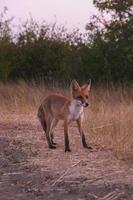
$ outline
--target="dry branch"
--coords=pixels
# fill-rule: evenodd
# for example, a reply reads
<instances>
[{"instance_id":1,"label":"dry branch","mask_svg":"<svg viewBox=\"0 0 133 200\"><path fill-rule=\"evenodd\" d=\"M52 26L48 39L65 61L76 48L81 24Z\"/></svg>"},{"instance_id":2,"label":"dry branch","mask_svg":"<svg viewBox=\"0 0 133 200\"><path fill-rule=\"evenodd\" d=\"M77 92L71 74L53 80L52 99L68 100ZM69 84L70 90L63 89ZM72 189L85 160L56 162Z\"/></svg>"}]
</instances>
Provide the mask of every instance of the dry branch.
<instances>
[{"instance_id":1,"label":"dry branch","mask_svg":"<svg viewBox=\"0 0 133 200\"><path fill-rule=\"evenodd\" d=\"M64 173L51 185L54 186L55 186L58 181L59 183L61 179L68 174L68 173L72 168L76 166L80 163L81 163L82 160L79 161L73 165L68 169L64 172L66 173Z\"/></svg>"},{"instance_id":2,"label":"dry branch","mask_svg":"<svg viewBox=\"0 0 133 200\"><path fill-rule=\"evenodd\" d=\"M99 197L97 195L90 193L88 193L88 195L90 198L94 198L95 200L99 200Z\"/></svg>"},{"instance_id":3,"label":"dry branch","mask_svg":"<svg viewBox=\"0 0 133 200\"><path fill-rule=\"evenodd\" d=\"M118 199L117 193L114 191L112 192L111 192L102 198L102 200L114 200Z\"/></svg>"},{"instance_id":4,"label":"dry branch","mask_svg":"<svg viewBox=\"0 0 133 200\"><path fill-rule=\"evenodd\" d=\"M113 126L113 124L104 124L106 125L102 125L98 127L94 127L90 128L92 130L101 129L106 127Z\"/></svg>"}]
</instances>

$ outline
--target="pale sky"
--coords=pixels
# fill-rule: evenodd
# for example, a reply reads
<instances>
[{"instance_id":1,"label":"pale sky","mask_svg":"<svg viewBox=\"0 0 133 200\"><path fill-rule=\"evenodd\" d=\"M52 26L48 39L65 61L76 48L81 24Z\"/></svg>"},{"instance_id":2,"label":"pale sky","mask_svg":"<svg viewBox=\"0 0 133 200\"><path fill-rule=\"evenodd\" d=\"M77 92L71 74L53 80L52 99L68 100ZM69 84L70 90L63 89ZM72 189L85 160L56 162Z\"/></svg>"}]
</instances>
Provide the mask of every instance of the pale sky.
<instances>
[{"instance_id":1,"label":"pale sky","mask_svg":"<svg viewBox=\"0 0 133 200\"><path fill-rule=\"evenodd\" d=\"M20 0L0 0L0 13L5 5L6 6L8 7L8 15L9 17L14 16L14 22L18 24L20 19L23 21L31 16L36 20L41 21L45 20L48 23L57 21L57 24L65 24L68 28L77 27L83 30L85 26L89 20L89 17L96 12L96 10L93 5L93 0Z\"/></svg>"}]
</instances>

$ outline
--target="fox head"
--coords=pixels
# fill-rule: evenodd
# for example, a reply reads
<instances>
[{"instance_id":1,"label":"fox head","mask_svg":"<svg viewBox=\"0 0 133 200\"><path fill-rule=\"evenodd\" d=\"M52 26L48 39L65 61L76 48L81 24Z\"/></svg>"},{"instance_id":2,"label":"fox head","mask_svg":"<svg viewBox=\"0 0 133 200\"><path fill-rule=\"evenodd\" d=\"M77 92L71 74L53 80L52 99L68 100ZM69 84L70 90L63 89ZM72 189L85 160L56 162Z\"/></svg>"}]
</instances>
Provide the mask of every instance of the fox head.
<instances>
[{"instance_id":1,"label":"fox head","mask_svg":"<svg viewBox=\"0 0 133 200\"><path fill-rule=\"evenodd\" d=\"M89 80L89 83L85 84L81 86L80 86L76 80L72 80L71 85L72 94L73 98L77 101L78 105L85 107L87 107L89 105L88 102L89 95L91 86L91 80Z\"/></svg>"}]
</instances>

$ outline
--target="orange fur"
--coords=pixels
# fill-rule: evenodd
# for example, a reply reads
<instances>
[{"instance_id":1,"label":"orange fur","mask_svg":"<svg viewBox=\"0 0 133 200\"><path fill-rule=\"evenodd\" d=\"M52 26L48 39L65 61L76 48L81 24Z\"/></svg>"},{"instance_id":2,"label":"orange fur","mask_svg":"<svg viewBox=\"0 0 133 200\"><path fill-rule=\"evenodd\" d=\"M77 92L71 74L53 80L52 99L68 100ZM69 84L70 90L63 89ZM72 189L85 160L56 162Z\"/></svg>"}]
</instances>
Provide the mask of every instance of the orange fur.
<instances>
[{"instance_id":1,"label":"orange fur","mask_svg":"<svg viewBox=\"0 0 133 200\"><path fill-rule=\"evenodd\" d=\"M73 80L71 84L72 97L74 98L70 99L69 98L62 95L56 94L51 94L49 95L44 99L39 107L38 112L38 116L44 131L45 131L48 144L49 148L55 149L56 148L55 144L56 145L53 141L53 131L57 124L59 120L64 120L64 129L65 147L65 151L71 151L70 148L69 144L68 131L68 124L72 121L76 121L78 126L78 129L80 133L82 141L83 146L90 149L91 147L86 144L85 136L82 127L82 123L84 111L84 107L88 107L88 101L91 83L80 86L76 80Z\"/></svg>"}]
</instances>

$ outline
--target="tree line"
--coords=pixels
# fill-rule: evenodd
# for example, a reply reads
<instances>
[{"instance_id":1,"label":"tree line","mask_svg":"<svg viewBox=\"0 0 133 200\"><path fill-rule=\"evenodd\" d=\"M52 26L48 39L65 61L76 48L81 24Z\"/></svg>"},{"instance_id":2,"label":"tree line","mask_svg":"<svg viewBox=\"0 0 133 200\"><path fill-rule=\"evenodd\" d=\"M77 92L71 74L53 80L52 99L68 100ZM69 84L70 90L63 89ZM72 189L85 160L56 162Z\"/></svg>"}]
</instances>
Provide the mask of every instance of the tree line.
<instances>
[{"instance_id":1,"label":"tree line","mask_svg":"<svg viewBox=\"0 0 133 200\"><path fill-rule=\"evenodd\" d=\"M41 79L48 82L55 81L60 82L65 84L72 79L77 79L81 81L85 81L89 78L91 78L97 83L112 82L116 83L121 82L133 82L133 14L132 16L133 6L132 1L124 0L94 0L94 4L99 10L99 14L97 17L94 14L86 26L86 33L81 33L77 28L70 32L63 26L58 26L56 24L48 24L44 21L41 25L32 19L32 18L19 26L16 34L12 29L11 23L12 19L6 19L7 7L3 11L0 15L0 81L15 81L19 79L32 80L32 79L39 80Z\"/></svg>"}]
</instances>

